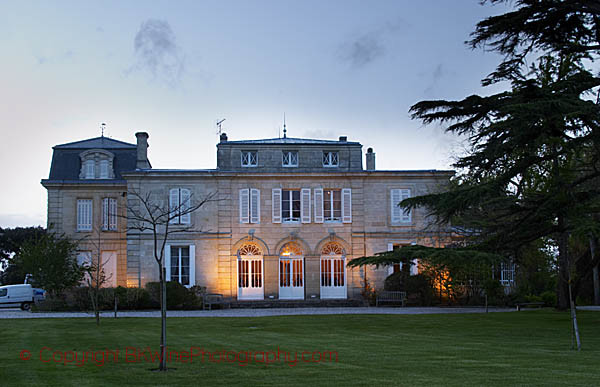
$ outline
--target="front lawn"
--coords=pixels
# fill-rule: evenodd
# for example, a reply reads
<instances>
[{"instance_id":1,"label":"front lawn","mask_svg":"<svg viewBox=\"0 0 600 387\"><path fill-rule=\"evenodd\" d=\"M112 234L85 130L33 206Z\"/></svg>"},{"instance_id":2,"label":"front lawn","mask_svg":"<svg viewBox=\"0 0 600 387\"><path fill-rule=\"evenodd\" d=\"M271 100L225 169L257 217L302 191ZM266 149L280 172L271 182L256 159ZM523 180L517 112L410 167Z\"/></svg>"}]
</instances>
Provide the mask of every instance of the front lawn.
<instances>
[{"instance_id":1,"label":"front lawn","mask_svg":"<svg viewBox=\"0 0 600 387\"><path fill-rule=\"evenodd\" d=\"M0 320L2 335L0 339L0 385L165 385L341 385L356 384L373 385L390 384L421 385L512 385L516 384L553 385L600 385L600 312L578 312L584 350L579 353L570 350L569 314L545 310L513 313L430 315L338 315L243 318L169 318L168 323L168 343L174 361L180 353L180 361L169 364L176 369L165 373L150 372L158 363L151 363L151 353L140 356L140 351L147 347L158 352L160 321L154 318L137 318L103 319L98 329L92 319L62 319ZM205 357L193 356L191 364L186 354L192 346L195 356L205 352ZM119 350L116 361L104 350ZM262 363L262 352L271 352L264 355L271 363ZM82 366L77 365L85 354L86 360ZM296 352L298 361L295 365L291 362ZM279 349L279 361L273 359ZM76 352L77 360L69 362ZM106 358L100 367L102 353ZM286 363L284 351L289 353Z\"/></svg>"}]
</instances>

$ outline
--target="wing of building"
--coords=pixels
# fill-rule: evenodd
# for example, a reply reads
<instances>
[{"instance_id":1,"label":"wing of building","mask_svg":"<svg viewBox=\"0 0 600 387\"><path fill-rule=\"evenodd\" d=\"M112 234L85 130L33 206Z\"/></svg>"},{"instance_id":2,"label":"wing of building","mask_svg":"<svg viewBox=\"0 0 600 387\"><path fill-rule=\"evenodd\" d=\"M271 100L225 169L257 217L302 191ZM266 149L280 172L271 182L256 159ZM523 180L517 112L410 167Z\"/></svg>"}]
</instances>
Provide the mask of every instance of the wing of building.
<instances>
[{"instance_id":1,"label":"wing of building","mask_svg":"<svg viewBox=\"0 0 600 387\"><path fill-rule=\"evenodd\" d=\"M423 210L404 211L396 204L406 198L444 188L454 171L418 170L376 170L375 153L368 148L364 169L362 145L340 136L339 141L290 138L231 141L223 133L217 146L217 168L193 170L152 168L147 156L148 133L136 133L137 143L131 144L102 137L55 146L49 178L41 181L48 191L48 228L80 239L80 261L90 260L96 249L102 258L112 286L141 286L158 279L158 270L153 254L152 232L134 230L129 227L126 208L137 205L132 194L151 195L158 202L176 208L185 202L192 206L212 194L214 199L192 213L174 218L170 227L193 230L174 234L168 240L165 251L167 278L189 286L206 286L209 293L218 293L240 300L315 300L360 298L366 277L375 288L382 288L385 277L399 268L347 268L346 263L353 258L388 250L398 245L417 243L427 245L436 243L437 235L427 228Z\"/></svg>"}]
</instances>

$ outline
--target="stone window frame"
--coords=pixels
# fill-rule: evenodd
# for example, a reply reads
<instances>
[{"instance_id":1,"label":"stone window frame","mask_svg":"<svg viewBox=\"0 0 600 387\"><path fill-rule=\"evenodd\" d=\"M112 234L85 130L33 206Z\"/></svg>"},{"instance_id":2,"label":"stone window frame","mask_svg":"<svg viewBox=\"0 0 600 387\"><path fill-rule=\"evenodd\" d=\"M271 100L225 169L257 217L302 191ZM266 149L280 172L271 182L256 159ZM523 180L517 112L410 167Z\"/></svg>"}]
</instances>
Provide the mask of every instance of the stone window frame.
<instances>
[{"instance_id":1,"label":"stone window frame","mask_svg":"<svg viewBox=\"0 0 600 387\"><path fill-rule=\"evenodd\" d=\"M101 149L91 149L80 153L81 165L80 171L79 178L87 180L90 179L115 179L114 168L114 154L108 151ZM92 178L86 176L86 163L93 160L94 164L94 177ZM108 173L107 177L100 177L101 169L101 161L108 161Z\"/></svg>"}]
</instances>

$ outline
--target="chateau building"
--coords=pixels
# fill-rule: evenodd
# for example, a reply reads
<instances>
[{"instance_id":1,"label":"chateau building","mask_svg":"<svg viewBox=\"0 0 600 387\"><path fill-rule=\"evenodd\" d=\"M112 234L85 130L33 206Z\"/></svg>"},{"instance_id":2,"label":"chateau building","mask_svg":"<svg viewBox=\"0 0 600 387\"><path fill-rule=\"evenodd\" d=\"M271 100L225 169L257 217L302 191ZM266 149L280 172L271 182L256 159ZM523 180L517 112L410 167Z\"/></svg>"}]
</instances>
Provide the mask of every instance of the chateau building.
<instances>
[{"instance_id":1,"label":"chateau building","mask_svg":"<svg viewBox=\"0 0 600 387\"><path fill-rule=\"evenodd\" d=\"M48 191L48 227L81 240L79 257L81 261L90 260L96 248L100 251L111 286L141 286L158 279L158 269L153 257L153 238L150 232L140 232L127 227L127 207L140 205L132 193L150 196L160 203L176 208L192 206L210 195L214 198L196 211L176 217L169 226L194 230L174 234L169 238L165 250L167 278L187 286L206 286L208 291L241 300L306 300L359 298L366 279L376 288L382 288L385 277L400 267L368 268L348 268L346 263L354 258L392 249L396 246L415 243L430 245L435 243L435 234L425 231L426 221L422 210L404 211L396 205L405 198L444 188L453 171L419 170L376 170L375 153L368 148L364 169L362 144L340 137L338 141L291 138L231 141L223 133L217 146L217 169L153 169L148 159L148 133L136 133L137 143L131 144L103 137L55 146L49 178L41 181ZM411 271L417 273L418 265L411 265Z\"/></svg>"}]
</instances>

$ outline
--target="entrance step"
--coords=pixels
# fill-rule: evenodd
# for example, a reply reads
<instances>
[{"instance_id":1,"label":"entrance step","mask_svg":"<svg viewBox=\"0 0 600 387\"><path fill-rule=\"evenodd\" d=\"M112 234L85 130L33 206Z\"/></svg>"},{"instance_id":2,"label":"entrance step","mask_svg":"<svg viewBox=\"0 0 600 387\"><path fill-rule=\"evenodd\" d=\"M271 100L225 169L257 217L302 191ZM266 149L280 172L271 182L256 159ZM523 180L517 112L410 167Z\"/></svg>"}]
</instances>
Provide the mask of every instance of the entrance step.
<instances>
[{"instance_id":1,"label":"entrance step","mask_svg":"<svg viewBox=\"0 0 600 387\"><path fill-rule=\"evenodd\" d=\"M339 299L296 300L274 300L269 299L267 300L235 300L230 302L231 308L295 308L318 307L362 307L367 306L366 301L359 299L347 299L343 300Z\"/></svg>"}]
</instances>

